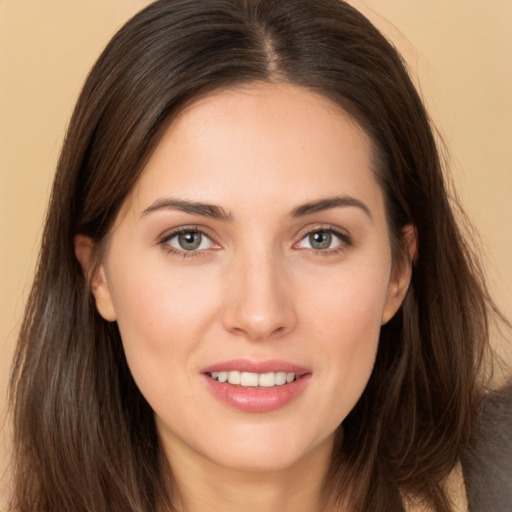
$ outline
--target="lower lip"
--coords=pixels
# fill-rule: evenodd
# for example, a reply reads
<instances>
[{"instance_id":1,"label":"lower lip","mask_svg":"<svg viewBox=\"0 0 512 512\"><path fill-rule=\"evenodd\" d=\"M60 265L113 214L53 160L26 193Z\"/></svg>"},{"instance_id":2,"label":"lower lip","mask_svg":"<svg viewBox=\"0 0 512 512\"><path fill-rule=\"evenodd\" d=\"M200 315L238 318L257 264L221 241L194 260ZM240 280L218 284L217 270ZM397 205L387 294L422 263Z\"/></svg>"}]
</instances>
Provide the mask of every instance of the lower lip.
<instances>
[{"instance_id":1,"label":"lower lip","mask_svg":"<svg viewBox=\"0 0 512 512\"><path fill-rule=\"evenodd\" d=\"M204 376L210 389L217 398L228 405L243 412L260 413L269 412L280 408L286 405L298 397L304 391L308 384L311 374L302 375L298 380L283 385L266 388L256 388L237 386L226 383L219 382L204 374Z\"/></svg>"}]
</instances>

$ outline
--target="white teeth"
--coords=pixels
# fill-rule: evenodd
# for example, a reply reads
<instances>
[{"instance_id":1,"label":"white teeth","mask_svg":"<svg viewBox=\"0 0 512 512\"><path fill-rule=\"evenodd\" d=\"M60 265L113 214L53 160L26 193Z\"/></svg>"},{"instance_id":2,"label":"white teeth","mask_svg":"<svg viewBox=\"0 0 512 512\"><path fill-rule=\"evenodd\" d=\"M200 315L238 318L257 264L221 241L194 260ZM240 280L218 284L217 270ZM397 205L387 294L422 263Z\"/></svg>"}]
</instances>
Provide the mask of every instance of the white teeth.
<instances>
[{"instance_id":1,"label":"white teeth","mask_svg":"<svg viewBox=\"0 0 512 512\"><path fill-rule=\"evenodd\" d=\"M231 371L229 372L228 373L228 382L231 384L237 385L240 384L241 379L240 372L238 371Z\"/></svg>"},{"instance_id":2,"label":"white teeth","mask_svg":"<svg viewBox=\"0 0 512 512\"><path fill-rule=\"evenodd\" d=\"M261 374L249 372L231 371L222 371L218 372L212 372L211 376L213 379L223 383L228 382L233 385L240 385L244 387L269 387L280 386L292 382L296 379L296 374L292 372L286 372L282 371L276 372L270 372Z\"/></svg>"},{"instance_id":3,"label":"white teeth","mask_svg":"<svg viewBox=\"0 0 512 512\"><path fill-rule=\"evenodd\" d=\"M263 374L260 374L258 378L258 385L262 387L271 387L275 386L276 382L276 377L275 373L271 372Z\"/></svg>"},{"instance_id":4,"label":"white teeth","mask_svg":"<svg viewBox=\"0 0 512 512\"><path fill-rule=\"evenodd\" d=\"M286 383L287 382L286 375L287 375L286 372L278 372L276 373L275 384L278 385L282 385ZM293 373L294 377L296 376Z\"/></svg>"},{"instance_id":5,"label":"white teeth","mask_svg":"<svg viewBox=\"0 0 512 512\"><path fill-rule=\"evenodd\" d=\"M240 384L243 386L258 386L258 374L256 373L242 372L241 375L240 380Z\"/></svg>"}]
</instances>

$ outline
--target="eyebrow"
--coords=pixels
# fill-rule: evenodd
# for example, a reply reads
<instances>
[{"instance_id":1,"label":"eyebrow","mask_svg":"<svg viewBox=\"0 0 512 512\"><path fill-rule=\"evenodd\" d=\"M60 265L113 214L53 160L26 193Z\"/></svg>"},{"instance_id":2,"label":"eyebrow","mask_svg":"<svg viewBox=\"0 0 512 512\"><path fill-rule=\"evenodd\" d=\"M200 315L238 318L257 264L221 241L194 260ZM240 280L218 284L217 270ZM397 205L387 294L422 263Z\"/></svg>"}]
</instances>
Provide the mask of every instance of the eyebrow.
<instances>
[{"instance_id":1,"label":"eyebrow","mask_svg":"<svg viewBox=\"0 0 512 512\"><path fill-rule=\"evenodd\" d=\"M232 221L232 215L225 212L223 208L215 205L172 198L161 198L163 199L158 199L145 209L142 215L143 217L153 212L164 209L165 210L177 210L186 213L198 215L222 221Z\"/></svg>"},{"instance_id":2,"label":"eyebrow","mask_svg":"<svg viewBox=\"0 0 512 512\"><path fill-rule=\"evenodd\" d=\"M326 210L341 207L355 207L360 208L371 220L372 218L371 211L367 205L358 199L344 195L335 197L323 199L302 205L292 210L291 215L293 217L301 217Z\"/></svg>"},{"instance_id":3,"label":"eyebrow","mask_svg":"<svg viewBox=\"0 0 512 512\"><path fill-rule=\"evenodd\" d=\"M233 217L231 213L227 213L222 207L206 203L196 202L182 199L168 198L162 198L156 200L147 208L142 212L142 217L159 210L177 210L182 212L206 217L222 221L232 221ZM307 216L318 212L341 207L355 207L359 208L372 220L372 216L370 210L367 205L358 199L344 195L335 197L322 199L302 205L294 209L290 212L290 216L295 218Z\"/></svg>"}]
</instances>

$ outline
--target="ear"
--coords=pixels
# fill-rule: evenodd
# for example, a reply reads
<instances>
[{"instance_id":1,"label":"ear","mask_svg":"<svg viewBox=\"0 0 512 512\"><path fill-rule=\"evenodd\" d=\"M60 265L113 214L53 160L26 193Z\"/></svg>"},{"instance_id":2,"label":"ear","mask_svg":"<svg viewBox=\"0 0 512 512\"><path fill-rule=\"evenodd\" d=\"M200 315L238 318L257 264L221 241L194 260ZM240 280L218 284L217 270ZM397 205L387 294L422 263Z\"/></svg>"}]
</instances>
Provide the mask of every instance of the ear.
<instances>
[{"instance_id":1,"label":"ear","mask_svg":"<svg viewBox=\"0 0 512 512\"><path fill-rule=\"evenodd\" d=\"M405 250L399 261L394 262L391 278L389 283L387 297L382 319L382 326L386 323L396 314L404 299L410 284L412 273L413 264L417 257L417 234L415 226L409 224L404 228L402 241Z\"/></svg>"},{"instance_id":2,"label":"ear","mask_svg":"<svg viewBox=\"0 0 512 512\"><path fill-rule=\"evenodd\" d=\"M95 299L97 309L100 315L106 320L112 322L116 320L116 315L112 298L106 276L103 264L95 267L94 256L94 250L95 244L91 238L85 235L77 234L74 239L75 255L81 266Z\"/></svg>"}]
</instances>

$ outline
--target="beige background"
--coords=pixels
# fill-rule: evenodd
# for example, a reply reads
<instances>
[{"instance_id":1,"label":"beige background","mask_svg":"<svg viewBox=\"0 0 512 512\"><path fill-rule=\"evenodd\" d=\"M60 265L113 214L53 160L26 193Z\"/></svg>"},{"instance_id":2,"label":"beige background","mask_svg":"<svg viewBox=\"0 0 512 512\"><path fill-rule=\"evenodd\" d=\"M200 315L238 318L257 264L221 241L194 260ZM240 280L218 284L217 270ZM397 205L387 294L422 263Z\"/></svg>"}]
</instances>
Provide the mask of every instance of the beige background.
<instances>
[{"instance_id":1,"label":"beige background","mask_svg":"<svg viewBox=\"0 0 512 512\"><path fill-rule=\"evenodd\" d=\"M0 418L5 400L8 369L21 314L32 276L50 183L67 122L83 80L98 54L117 28L130 16L149 2L144 0L0 0ZM353 0L395 43L405 55L435 121L451 151L454 179L460 195L482 237L490 283L498 302L508 316L512 317L512 76L512 0ZM0 449L0 472L7 461Z\"/></svg>"}]
</instances>

